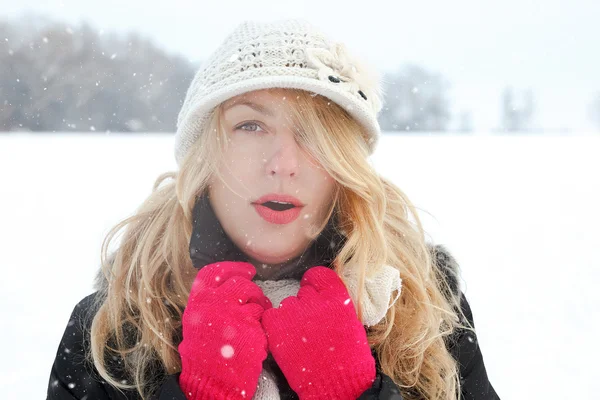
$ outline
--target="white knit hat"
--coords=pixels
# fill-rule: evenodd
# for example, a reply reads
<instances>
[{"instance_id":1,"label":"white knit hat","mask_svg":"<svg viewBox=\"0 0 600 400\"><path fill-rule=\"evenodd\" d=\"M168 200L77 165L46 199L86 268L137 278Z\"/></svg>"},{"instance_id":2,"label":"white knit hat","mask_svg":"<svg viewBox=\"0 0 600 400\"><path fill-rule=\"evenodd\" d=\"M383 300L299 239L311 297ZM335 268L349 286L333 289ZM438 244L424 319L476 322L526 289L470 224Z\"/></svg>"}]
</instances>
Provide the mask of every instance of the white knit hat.
<instances>
[{"instance_id":1,"label":"white knit hat","mask_svg":"<svg viewBox=\"0 0 600 400\"><path fill-rule=\"evenodd\" d=\"M378 73L350 55L343 43L332 41L310 23L302 19L287 19L264 23L253 21L244 21L234 29L208 59L196 74L187 92L185 100L178 116L175 144L175 158L179 166L189 149L197 139L211 111L220 103L230 98L243 93L266 88L289 88L302 89L325 96L341 106L360 123L365 127L369 135L369 146L371 154L377 143L380 132L377 116L382 106L383 93Z\"/></svg>"}]
</instances>

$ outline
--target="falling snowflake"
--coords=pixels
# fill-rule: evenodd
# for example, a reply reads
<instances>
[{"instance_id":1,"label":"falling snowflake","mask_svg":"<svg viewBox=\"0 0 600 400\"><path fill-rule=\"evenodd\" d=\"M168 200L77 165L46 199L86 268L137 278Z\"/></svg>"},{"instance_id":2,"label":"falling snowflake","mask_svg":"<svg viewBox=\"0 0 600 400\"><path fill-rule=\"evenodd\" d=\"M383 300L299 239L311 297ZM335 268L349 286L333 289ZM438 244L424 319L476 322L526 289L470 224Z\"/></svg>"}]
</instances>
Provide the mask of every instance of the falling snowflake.
<instances>
[{"instance_id":1,"label":"falling snowflake","mask_svg":"<svg viewBox=\"0 0 600 400\"><path fill-rule=\"evenodd\" d=\"M234 356L234 350L233 347L231 345L224 345L221 349L221 354L224 358L228 359Z\"/></svg>"}]
</instances>

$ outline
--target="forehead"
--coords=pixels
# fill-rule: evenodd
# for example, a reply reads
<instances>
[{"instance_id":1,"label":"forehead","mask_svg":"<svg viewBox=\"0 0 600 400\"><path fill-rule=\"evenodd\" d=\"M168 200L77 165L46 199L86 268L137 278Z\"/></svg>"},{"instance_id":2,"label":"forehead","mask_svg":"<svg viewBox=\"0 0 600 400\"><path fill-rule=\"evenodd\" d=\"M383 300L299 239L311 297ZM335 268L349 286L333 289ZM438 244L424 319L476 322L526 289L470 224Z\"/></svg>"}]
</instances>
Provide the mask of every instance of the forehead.
<instances>
[{"instance_id":1,"label":"forehead","mask_svg":"<svg viewBox=\"0 0 600 400\"><path fill-rule=\"evenodd\" d=\"M262 105L273 110L280 109L288 106L286 100L291 94L288 90L281 88L275 88L273 89L263 89L245 93L235 96L227 100L223 104L223 109L225 110L239 104L247 104L252 103Z\"/></svg>"}]
</instances>

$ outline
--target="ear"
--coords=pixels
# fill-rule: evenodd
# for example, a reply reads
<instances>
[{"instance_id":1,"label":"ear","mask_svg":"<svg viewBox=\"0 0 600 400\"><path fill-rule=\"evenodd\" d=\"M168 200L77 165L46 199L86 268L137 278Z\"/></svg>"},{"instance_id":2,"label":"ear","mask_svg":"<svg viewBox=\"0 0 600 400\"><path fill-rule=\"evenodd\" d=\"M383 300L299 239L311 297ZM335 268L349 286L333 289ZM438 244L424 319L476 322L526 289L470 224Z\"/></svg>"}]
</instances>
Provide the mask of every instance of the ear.
<instances>
[{"instance_id":1,"label":"ear","mask_svg":"<svg viewBox=\"0 0 600 400\"><path fill-rule=\"evenodd\" d=\"M459 281L460 271L460 267L456 260L450 252L445 246L440 244L435 245L427 244L431 253L433 262L436 269L436 274L437 278L447 282L450 291L443 290L444 295L450 300L454 297L460 300L461 296L461 290Z\"/></svg>"}]
</instances>

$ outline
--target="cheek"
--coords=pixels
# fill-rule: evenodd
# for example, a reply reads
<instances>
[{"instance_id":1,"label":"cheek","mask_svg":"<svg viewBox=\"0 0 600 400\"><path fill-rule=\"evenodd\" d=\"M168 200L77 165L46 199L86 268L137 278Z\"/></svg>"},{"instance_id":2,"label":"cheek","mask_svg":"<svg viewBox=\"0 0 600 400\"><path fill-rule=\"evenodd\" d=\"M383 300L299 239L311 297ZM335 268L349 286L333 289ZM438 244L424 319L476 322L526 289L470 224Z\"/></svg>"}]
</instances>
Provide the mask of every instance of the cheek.
<instances>
[{"instance_id":1,"label":"cheek","mask_svg":"<svg viewBox=\"0 0 600 400\"><path fill-rule=\"evenodd\" d=\"M317 170L318 172L312 179L311 190L313 190L315 199L318 204L318 209L327 209L333 200L333 195L335 191L335 187L336 183L334 179L328 174L321 170Z\"/></svg>"},{"instance_id":2,"label":"cheek","mask_svg":"<svg viewBox=\"0 0 600 400\"><path fill-rule=\"evenodd\" d=\"M335 186L336 182L332 176L323 168L314 168L312 175L313 175L312 179L315 183L315 187L324 192L332 192Z\"/></svg>"},{"instance_id":3,"label":"cheek","mask_svg":"<svg viewBox=\"0 0 600 400\"><path fill-rule=\"evenodd\" d=\"M236 186L245 185L252 187L252 182L256 183L257 175L260 173L262 166L260 155L258 152L252 152L244 150L229 151L221 167L221 172L224 180L231 184Z\"/></svg>"}]
</instances>

